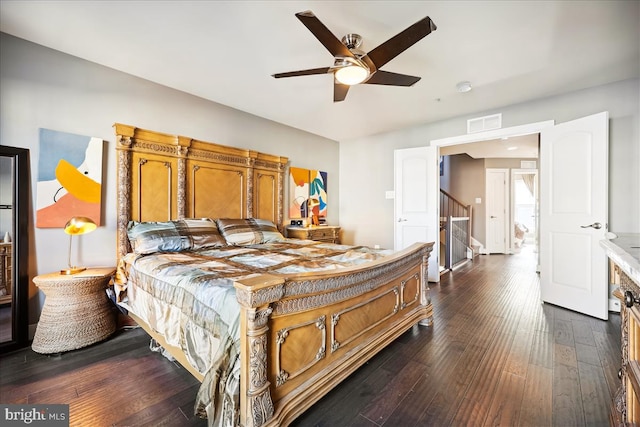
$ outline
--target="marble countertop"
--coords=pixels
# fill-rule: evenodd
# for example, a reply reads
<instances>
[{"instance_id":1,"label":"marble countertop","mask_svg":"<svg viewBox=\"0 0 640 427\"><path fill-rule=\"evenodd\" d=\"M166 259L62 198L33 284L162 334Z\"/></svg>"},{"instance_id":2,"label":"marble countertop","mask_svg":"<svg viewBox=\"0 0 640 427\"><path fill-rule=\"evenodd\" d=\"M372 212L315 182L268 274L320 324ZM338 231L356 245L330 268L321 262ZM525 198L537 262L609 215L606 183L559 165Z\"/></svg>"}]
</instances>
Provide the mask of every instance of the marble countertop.
<instances>
[{"instance_id":1,"label":"marble countertop","mask_svg":"<svg viewBox=\"0 0 640 427\"><path fill-rule=\"evenodd\" d=\"M607 256L611 259L633 280L640 285L640 233L619 233L616 238L609 240L604 240L600 241L601 246L605 249Z\"/></svg>"}]
</instances>

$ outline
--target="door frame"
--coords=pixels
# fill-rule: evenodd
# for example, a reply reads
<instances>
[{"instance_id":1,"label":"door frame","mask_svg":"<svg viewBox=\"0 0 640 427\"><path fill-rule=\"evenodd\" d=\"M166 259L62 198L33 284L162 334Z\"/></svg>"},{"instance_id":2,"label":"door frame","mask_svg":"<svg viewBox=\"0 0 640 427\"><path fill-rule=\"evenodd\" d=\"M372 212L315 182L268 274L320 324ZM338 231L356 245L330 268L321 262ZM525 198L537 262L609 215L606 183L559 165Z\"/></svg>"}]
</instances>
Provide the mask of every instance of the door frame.
<instances>
[{"instance_id":1,"label":"door frame","mask_svg":"<svg viewBox=\"0 0 640 427\"><path fill-rule=\"evenodd\" d=\"M430 141L430 145L436 147L437 151L437 159L440 155L440 147L470 143L502 138L526 135L538 133L543 129L555 126L555 120L548 120L546 121L536 122L528 124L492 130L432 140ZM436 217L439 217L440 206L439 205L439 198L437 198L435 207ZM436 237L434 247L439 249L439 232ZM435 172L438 173L439 168L436 166ZM439 192L439 187L434 191ZM438 223L433 225L437 227Z\"/></svg>"}]
</instances>

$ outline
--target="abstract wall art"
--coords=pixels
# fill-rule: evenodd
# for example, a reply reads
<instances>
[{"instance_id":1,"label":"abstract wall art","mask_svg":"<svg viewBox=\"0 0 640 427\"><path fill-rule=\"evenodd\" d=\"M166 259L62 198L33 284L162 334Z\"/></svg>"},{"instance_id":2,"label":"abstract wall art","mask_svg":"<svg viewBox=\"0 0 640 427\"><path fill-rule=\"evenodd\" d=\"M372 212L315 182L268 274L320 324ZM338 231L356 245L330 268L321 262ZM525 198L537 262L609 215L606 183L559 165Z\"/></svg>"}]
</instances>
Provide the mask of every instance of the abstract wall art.
<instances>
[{"instance_id":1,"label":"abstract wall art","mask_svg":"<svg viewBox=\"0 0 640 427\"><path fill-rule=\"evenodd\" d=\"M102 170L103 140L99 138L73 134L46 129L40 129L39 138L39 154L37 188L36 227L42 228L62 228L72 216L81 216L90 217L99 227L101 218Z\"/></svg>"},{"instance_id":2,"label":"abstract wall art","mask_svg":"<svg viewBox=\"0 0 640 427\"><path fill-rule=\"evenodd\" d=\"M327 173L325 172L314 170L310 170L310 179L309 198L312 202L312 214L321 217L326 217L327 211Z\"/></svg>"},{"instance_id":3,"label":"abstract wall art","mask_svg":"<svg viewBox=\"0 0 640 427\"><path fill-rule=\"evenodd\" d=\"M326 217L327 213L327 173L325 172L294 167L290 167L289 172L289 218L307 218L313 215L320 217Z\"/></svg>"}]
</instances>

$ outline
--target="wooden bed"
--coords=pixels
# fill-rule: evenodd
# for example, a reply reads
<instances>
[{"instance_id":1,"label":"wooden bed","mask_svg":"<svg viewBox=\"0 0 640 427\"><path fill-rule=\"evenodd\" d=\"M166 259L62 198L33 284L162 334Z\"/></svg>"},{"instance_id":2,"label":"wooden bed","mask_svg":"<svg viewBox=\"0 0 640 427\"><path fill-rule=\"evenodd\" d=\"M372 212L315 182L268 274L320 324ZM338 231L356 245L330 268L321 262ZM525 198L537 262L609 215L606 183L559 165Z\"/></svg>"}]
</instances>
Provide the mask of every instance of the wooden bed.
<instances>
[{"instance_id":1,"label":"wooden bed","mask_svg":"<svg viewBox=\"0 0 640 427\"><path fill-rule=\"evenodd\" d=\"M241 307L240 338L240 424L244 426L286 425L392 341L416 324L431 325L432 313L427 277L427 264L433 243L423 243L360 266L325 272L283 277L269 274L257 274L247 279L235 282L236 297ZM117 139L118 189L117 255L119 260L130 251L127 230L128 221L164 221L183 218L258 218L270 220L282 230L284 222L284 187L287 158L140 129L128 125L114 124ZM132 314L144 329L202 382L202 377L186 360L180 348L167 345L155 331Z\"/></svg>"}]
</instances>

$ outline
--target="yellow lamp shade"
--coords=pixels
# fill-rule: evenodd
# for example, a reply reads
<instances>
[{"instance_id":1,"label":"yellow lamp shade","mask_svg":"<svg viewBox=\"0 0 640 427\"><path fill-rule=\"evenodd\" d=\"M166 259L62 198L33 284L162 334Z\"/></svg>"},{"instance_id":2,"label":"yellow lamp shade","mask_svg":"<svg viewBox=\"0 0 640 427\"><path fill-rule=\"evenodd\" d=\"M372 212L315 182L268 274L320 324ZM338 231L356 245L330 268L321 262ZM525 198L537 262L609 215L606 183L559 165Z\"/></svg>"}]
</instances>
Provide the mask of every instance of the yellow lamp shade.
<instances>
[{"instance_id":1,"label":"yellow lamp shade","mask_svg":"<svg viewBox=\"0 0 640 427\"><path fill-rule=\"evenodd\" d=\"M60 270L60 274L71 275L85 270L85 267L72 266L71 259L72 237L75 235L81 235L95 230L97 226L94 221L87 217L77 216L79 217L72 217L66 224L64 228L65 233L70 235L68 259L68 268Z\"/></svg>"},{"instance_id":2,"label":"yellow lamp shade","mask_svg":"<svg viewBox=\"0 0 640 427\"><path fill-rule=\"evenodd\" d=\"M64 228L65 233L72 235L79 235L87 233L96 230L97 226L94 221L87 217L72 217L66 224Z\"/></svg>"}]
</instances>

